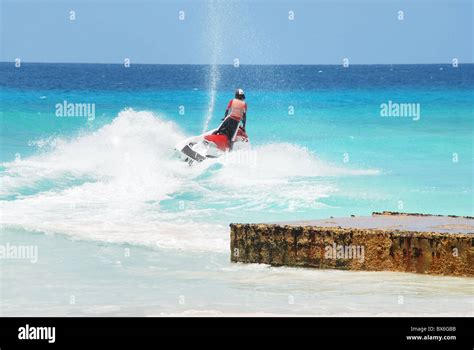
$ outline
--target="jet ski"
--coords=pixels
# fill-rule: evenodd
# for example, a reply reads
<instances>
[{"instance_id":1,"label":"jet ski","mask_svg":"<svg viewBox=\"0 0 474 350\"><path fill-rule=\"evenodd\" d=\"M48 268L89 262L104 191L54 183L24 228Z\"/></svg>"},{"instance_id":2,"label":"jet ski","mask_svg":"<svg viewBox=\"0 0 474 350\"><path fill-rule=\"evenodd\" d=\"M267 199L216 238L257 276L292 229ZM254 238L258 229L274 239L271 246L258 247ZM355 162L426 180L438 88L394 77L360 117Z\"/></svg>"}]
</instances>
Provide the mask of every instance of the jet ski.
<instances>
[{"instance_id":1,"label":"jet ski","mask_svg":"<svg viewBox=\"0 0 474 350\"><path fill-rule=\"evenodd\" d=\"M210 158L218 158L227 152L231 151L230 144L227 135L217 134L218 128L216 128L198 136L194 136L186 139L177 144L175 148L181 160L187 162L190 166L195 162L201 162ZM233 150L238 149L244 144L249 144L249 139L247 134L243 128L239 126L234 138Z\"/></svg>"}]
</instances>

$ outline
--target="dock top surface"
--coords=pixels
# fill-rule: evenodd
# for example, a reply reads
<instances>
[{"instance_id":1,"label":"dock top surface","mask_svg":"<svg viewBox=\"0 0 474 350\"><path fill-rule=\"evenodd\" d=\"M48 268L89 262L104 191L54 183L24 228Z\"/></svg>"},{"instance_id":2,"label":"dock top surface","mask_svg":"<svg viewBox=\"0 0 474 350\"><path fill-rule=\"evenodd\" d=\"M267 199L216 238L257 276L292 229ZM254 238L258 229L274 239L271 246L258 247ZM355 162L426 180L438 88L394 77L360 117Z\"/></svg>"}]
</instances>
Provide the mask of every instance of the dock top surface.
<instances>
[{"instance_id":1,"label":"dock top surface","mask_svg":"<svg viewBox=\"0 0 474 350\"><path fill-rule=\"evenodd\" d=\"M373 216L344 217L314 220L295 221L287 222L281 222L275 223L280 225L301 226L340 227L345 228L373 229L427 232L450 233L474 234L474 219L459 217L435 216L416 216L394 215L377 215Z\"/></svg>"}]
</instances>

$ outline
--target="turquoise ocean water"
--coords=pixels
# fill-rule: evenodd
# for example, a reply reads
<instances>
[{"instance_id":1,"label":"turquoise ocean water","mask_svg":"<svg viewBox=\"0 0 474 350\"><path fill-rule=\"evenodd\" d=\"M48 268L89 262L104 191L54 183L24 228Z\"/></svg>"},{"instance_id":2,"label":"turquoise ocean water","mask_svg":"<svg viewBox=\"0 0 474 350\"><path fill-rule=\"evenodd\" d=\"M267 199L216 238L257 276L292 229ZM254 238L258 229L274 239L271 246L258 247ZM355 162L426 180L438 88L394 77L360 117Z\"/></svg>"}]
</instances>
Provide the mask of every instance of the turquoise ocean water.
<instances>
[{"instance_id":1,"label":"turquoise ocean water","mask_svg":"<svg viewBox=\"0 0 474 350\"><path fill-rule=\"evenodd\" d=\"M97 315L306 314L317 315L472 314L472 282L468 279L388 273L301 270L229 263L229 223L283 221L367 214L383 210L474 216L473 186L474 65L438 65L318 66L218 66L216 76L209 66L136 65L128 68L117 65L24 64L20 69L2 62L0 84L1 88L0 199L2 244L37 245L39 262L1 260L1 311L3 315ZM189 167L177 160L172 147L184 138L217 126L235 87L245 88L249 108L247 129L252 149L240 158L226 158ZM382 117L380 105L388 102L418 104L420 116ZM57 103L94 103L95 116L56 116ZM405 302L400 305L398 296L403 295Z\"/></svg>"}]
</instances>

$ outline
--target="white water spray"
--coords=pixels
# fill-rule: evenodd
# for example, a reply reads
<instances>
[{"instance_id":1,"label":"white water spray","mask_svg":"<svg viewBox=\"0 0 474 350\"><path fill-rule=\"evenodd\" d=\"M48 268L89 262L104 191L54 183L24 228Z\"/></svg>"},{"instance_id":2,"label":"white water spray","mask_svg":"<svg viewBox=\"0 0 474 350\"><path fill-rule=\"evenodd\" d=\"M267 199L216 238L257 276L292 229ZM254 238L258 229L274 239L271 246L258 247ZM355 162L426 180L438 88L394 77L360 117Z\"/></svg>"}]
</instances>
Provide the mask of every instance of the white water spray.
<instances>
[{"instance_id":1,"label":"white water spray","mask_svg":"<svg viewBox=\"0 0 474 350\"><path fill-rule=\"evenodd\" d=\"M215 107L217 91L217 86L220 78L218 62L221 57L222 37L222 29L221 24L222 24L220 16L226 12L219 11L218 2L216 1L209 1L207 9L209 27L206 34L206 40L210 45L209 49L211 54L211 63L209 75L209 96L210 96L207 114L205 120L203 128L203 133L206 132L212 119Z\"/></svg>"},{"instance_id":2,"label":"white water spray","mask_svg":"<svg viewBox=\"0 0 474 350\"><path fill-rule=\"evenodd\" d=\"M335 167L318 159L307 149L291 144L269 144L253 147L257 163L242 161L238 166L222 164L222 159L210 160L191 167L175 158L173 146L184 137L178 126L165 117L148 112L127 109L120 112L114 120L97 130L74 137L40 141L42 151L35 155L0 164L0 226L54 234L65 234L77 239L133 244L171 249L224 252L228 251L227 224L240 216L243 209L260 215L288 210L290 204L296 210L323 205L319 200L329 196L338 189L328 180L323 182L319 180L336 176L363 175L378 175L374 170L354 170ZM256 216L250 220L261 220L261 216ZM236 183L235 178L247 179Z\"/></svg>"},{"instance_id":3,"label":"white water spray","mask_svg":"<svg viewBox=\"0 0 474 350\"><path fill-rule=\"evenodd\" d=\"M211 65L210 73L209 92L210 98L206 117L203 129L203 133L206 132L212 119L215 107L216 98L217 90L217 86L219 79L219 68L216 62Z\"/></svg>"}]
</instances>

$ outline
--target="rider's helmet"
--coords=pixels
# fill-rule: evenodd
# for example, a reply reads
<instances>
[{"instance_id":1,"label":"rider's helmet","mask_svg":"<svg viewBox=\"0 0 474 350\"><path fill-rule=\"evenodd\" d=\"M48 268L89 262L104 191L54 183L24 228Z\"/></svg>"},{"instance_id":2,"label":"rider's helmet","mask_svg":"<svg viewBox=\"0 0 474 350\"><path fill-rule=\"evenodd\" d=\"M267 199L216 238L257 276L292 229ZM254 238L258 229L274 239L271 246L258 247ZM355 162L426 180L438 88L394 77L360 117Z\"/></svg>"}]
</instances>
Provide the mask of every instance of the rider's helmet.
<instances>
[{"instance_id":1,"label":"rider's helmet","mask_svg":"<svg viewBox=\"0 0 474 350\"><path fill-rule=\"evenodd\" d=\"M245 95L243 90L239 88L235 92L235 98L241 100L245 100Z\"/></svg>"}]
</instances>

